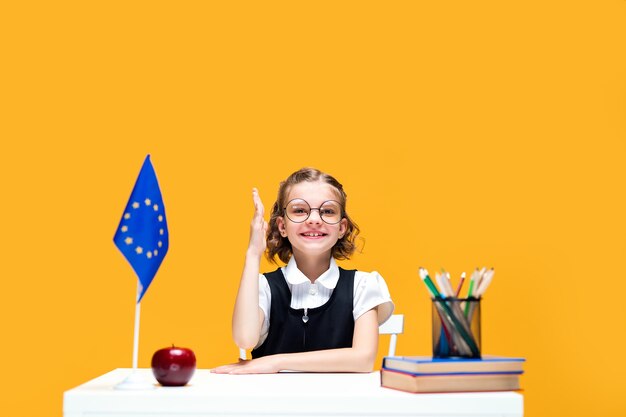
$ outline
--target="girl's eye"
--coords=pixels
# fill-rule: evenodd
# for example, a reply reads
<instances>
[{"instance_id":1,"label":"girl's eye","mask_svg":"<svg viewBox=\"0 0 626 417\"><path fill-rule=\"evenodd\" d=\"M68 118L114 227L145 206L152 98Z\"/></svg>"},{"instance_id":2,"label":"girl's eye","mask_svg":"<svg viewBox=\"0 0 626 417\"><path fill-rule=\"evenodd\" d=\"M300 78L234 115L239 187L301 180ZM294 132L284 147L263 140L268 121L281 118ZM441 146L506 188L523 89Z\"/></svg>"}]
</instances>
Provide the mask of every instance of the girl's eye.
<instances>
[{"instance_id":1,"label":"girl's eye","mask_svg":"<svg viewBox=\"0 0 626 417\"><path fill-rule=\"evenodd\" d=\"M295 215L300 215L307 214L307 211L304 207L292 206L289 211L291 213Z\"/></svg>"},{"instance_id":2,"label":"girl's eye","mask_svg":"<svg viewBox=\"0 0 626 417\"><path fill-rule=\"evenodd\" d=\"M326 208L328 209L323 209L322 212L323 215L327 215L328 216L333 215L337 212L335 210L331 208Z\"/></svg>"}]
</instances>

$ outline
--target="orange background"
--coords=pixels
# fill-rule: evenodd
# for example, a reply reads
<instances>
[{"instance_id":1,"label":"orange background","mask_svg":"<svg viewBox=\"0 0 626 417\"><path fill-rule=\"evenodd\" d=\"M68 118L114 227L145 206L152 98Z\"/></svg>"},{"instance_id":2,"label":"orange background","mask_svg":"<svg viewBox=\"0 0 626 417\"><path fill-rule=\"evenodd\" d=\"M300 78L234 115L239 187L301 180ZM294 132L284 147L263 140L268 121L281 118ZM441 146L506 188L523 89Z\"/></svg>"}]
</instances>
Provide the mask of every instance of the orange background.
<instances>
[{"instance_id":1,"label":"orange background","mask_svg":"<svg viewBox=\"0 0 626 417\"><path fill-rule=\"evenodd\" d=\"M145 2L17 2L1 5L0 162L2 236L0 254L2 344L1 413L16 416L62 416L62 392L112 369L131 366L135 276L111 240L145 155L150 153L161 184L170 228L170 250L142 305L140 367L147 367L153 351L172 343L193 348L203 369L233 361L238 353L230 338L230 315L244 257L252 208L250 189L257 186L266 205L273 203L279 181L301 166L315 166L336 176L347 187L350 213L362 229L366 247L347 266L379 271L386 279L399 312L406 315L405 333L399 338L398 353L408 355L430 353L430 305L416 272L419 265L434 271L444 266L454 277L477 266L496 267L496 276L483 302L483 349L486 353L527 357L523 380L526 415L625 415L623 388L626 309L621 299L626 290L626 199L624 195L626 130L626 0L509 2L480 0L472 2L193 3ZM389 343L383 336L378 363Z\"/></svg>"}]
</instances>

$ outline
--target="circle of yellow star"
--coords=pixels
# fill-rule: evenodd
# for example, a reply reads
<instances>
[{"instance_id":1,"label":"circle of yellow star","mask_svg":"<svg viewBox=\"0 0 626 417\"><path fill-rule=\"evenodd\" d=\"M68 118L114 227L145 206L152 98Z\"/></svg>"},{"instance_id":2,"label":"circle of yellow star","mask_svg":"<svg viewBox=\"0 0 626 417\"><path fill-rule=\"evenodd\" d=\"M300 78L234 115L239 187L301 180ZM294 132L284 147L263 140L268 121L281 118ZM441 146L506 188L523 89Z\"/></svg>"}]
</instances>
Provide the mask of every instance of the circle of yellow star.
<instances>
[{"instance_id":1,"label":"circle of yellow star","mask_svg":"<svg viewBox=\"0 0 626 417\"><path fill-rule=\"evenodd\" d=\"M139 208L140 204L137 202L133 202L132 207L135 209Z\"/></svg>"},{"instance_id":2,"label":"circle of yellow star","mask_svg":"<svg viewBox=\"0 0 626 417\"><path fill-rule=\"evenodd\" d=\"M144 201L147 207L148 206L151 204L151 200L148 198L147 197Z\"/></svg>"},{"instance_id":3,"label":"circle of yellow star","mask_svg":"<svg viewBox=\"0 0 626 417\"><path fill-rule=\"evenodd\" d=\"M133 243L133 241L132 237L128 237L123 241L128 245L129 245Z\"/></svg>"},{"instance_id":4,"label":"circle of yellow star","mask_svg":"<svg viewBox=\"0 0 626 417\"><path fill-rule=\"evenodd\" d=\"M122 226L121 229L122 232L126 232L128 231L128 227L126 226Z\"/></svg>"},{"instance_id":5,"label":"circle of yellow star","mask_svg":"<svg viewBox=\"0 0 626 417\"><path fill-rule=\"evenodd\" d=\"M124 215L124 219L130 219L131 216L130 213L125 213Z\"/></svg>"},{"instance_id":6,"label":"circle of yellow star","mask_svg":"<svg viewBox=\"0 0 626 417\"><path fill-rule=\"evenodd\" d=\"M142 254L143 252L143 248L139 246L138 245L135 250L137 254Z\"/></svg>"}]
</instances>

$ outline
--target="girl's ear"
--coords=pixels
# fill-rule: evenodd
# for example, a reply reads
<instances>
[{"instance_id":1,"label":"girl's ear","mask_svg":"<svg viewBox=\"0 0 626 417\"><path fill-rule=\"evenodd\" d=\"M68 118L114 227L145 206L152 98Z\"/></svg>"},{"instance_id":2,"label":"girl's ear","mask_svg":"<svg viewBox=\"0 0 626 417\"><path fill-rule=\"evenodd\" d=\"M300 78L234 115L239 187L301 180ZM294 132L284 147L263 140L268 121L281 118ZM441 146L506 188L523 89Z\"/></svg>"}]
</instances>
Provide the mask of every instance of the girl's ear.
<instances>
[{"instance_id":1,"label":"girl's ear","mask_svg":"<svg viewBox=\"0 0 626 417\"><path fill-rule=\"evenodd\" d=\"M280 217L280 216L276 218L276 222L279 232L283 238L287 236L287 234L283 217Z\"/></svg>"},{"instance_id":2,"label":"girl's ear","mask_svg":"<svg viewBox=\"0 0 626 417\"><path fill-rule=\"evenodd\" d=\"M340 239L343 238L347 230L347 219L343 218L340 223L339 236Z\"/></svg>"}]
</instances>

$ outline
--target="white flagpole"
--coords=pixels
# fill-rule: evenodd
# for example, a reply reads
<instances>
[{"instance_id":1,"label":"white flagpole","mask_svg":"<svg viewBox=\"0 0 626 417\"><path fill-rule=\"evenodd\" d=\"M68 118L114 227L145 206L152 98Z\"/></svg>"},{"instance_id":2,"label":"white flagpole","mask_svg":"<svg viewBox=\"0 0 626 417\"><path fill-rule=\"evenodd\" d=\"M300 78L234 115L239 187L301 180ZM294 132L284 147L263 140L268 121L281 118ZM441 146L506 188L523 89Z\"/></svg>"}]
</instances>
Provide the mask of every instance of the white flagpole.
<instances>
[{"instance_id":1,"label":"white flagpole","mask_svg":"<svg viewBox=\"0 0 626 417\"><path fill-rule=\"evenodd\" d=\"M135 316L134 329L133 346L132 369L131 373L120 383L114 386L115 389L124 390L139 390L154 389L155 386L154 382L147 379L138 371L138 354L139 338L140 316L140 302L137 302L141 293L141 284L138 279L137 292L135 300Z\"/></svg>"},{"instance_id":2,"label":"white flagpole","mask_svg":"<svg viewBox=\"0 0 626 417\"><path fill-rule=\"evenodd\" d=\"M134 332L133 351L132 364L133 372L138 369L138 351L139 339L140 317L140 302L137 301L135 305L135 315ZM139 280L138 280L136 301L138 300L141 292L141 284Z\"/></svg>"}]
</instances>

